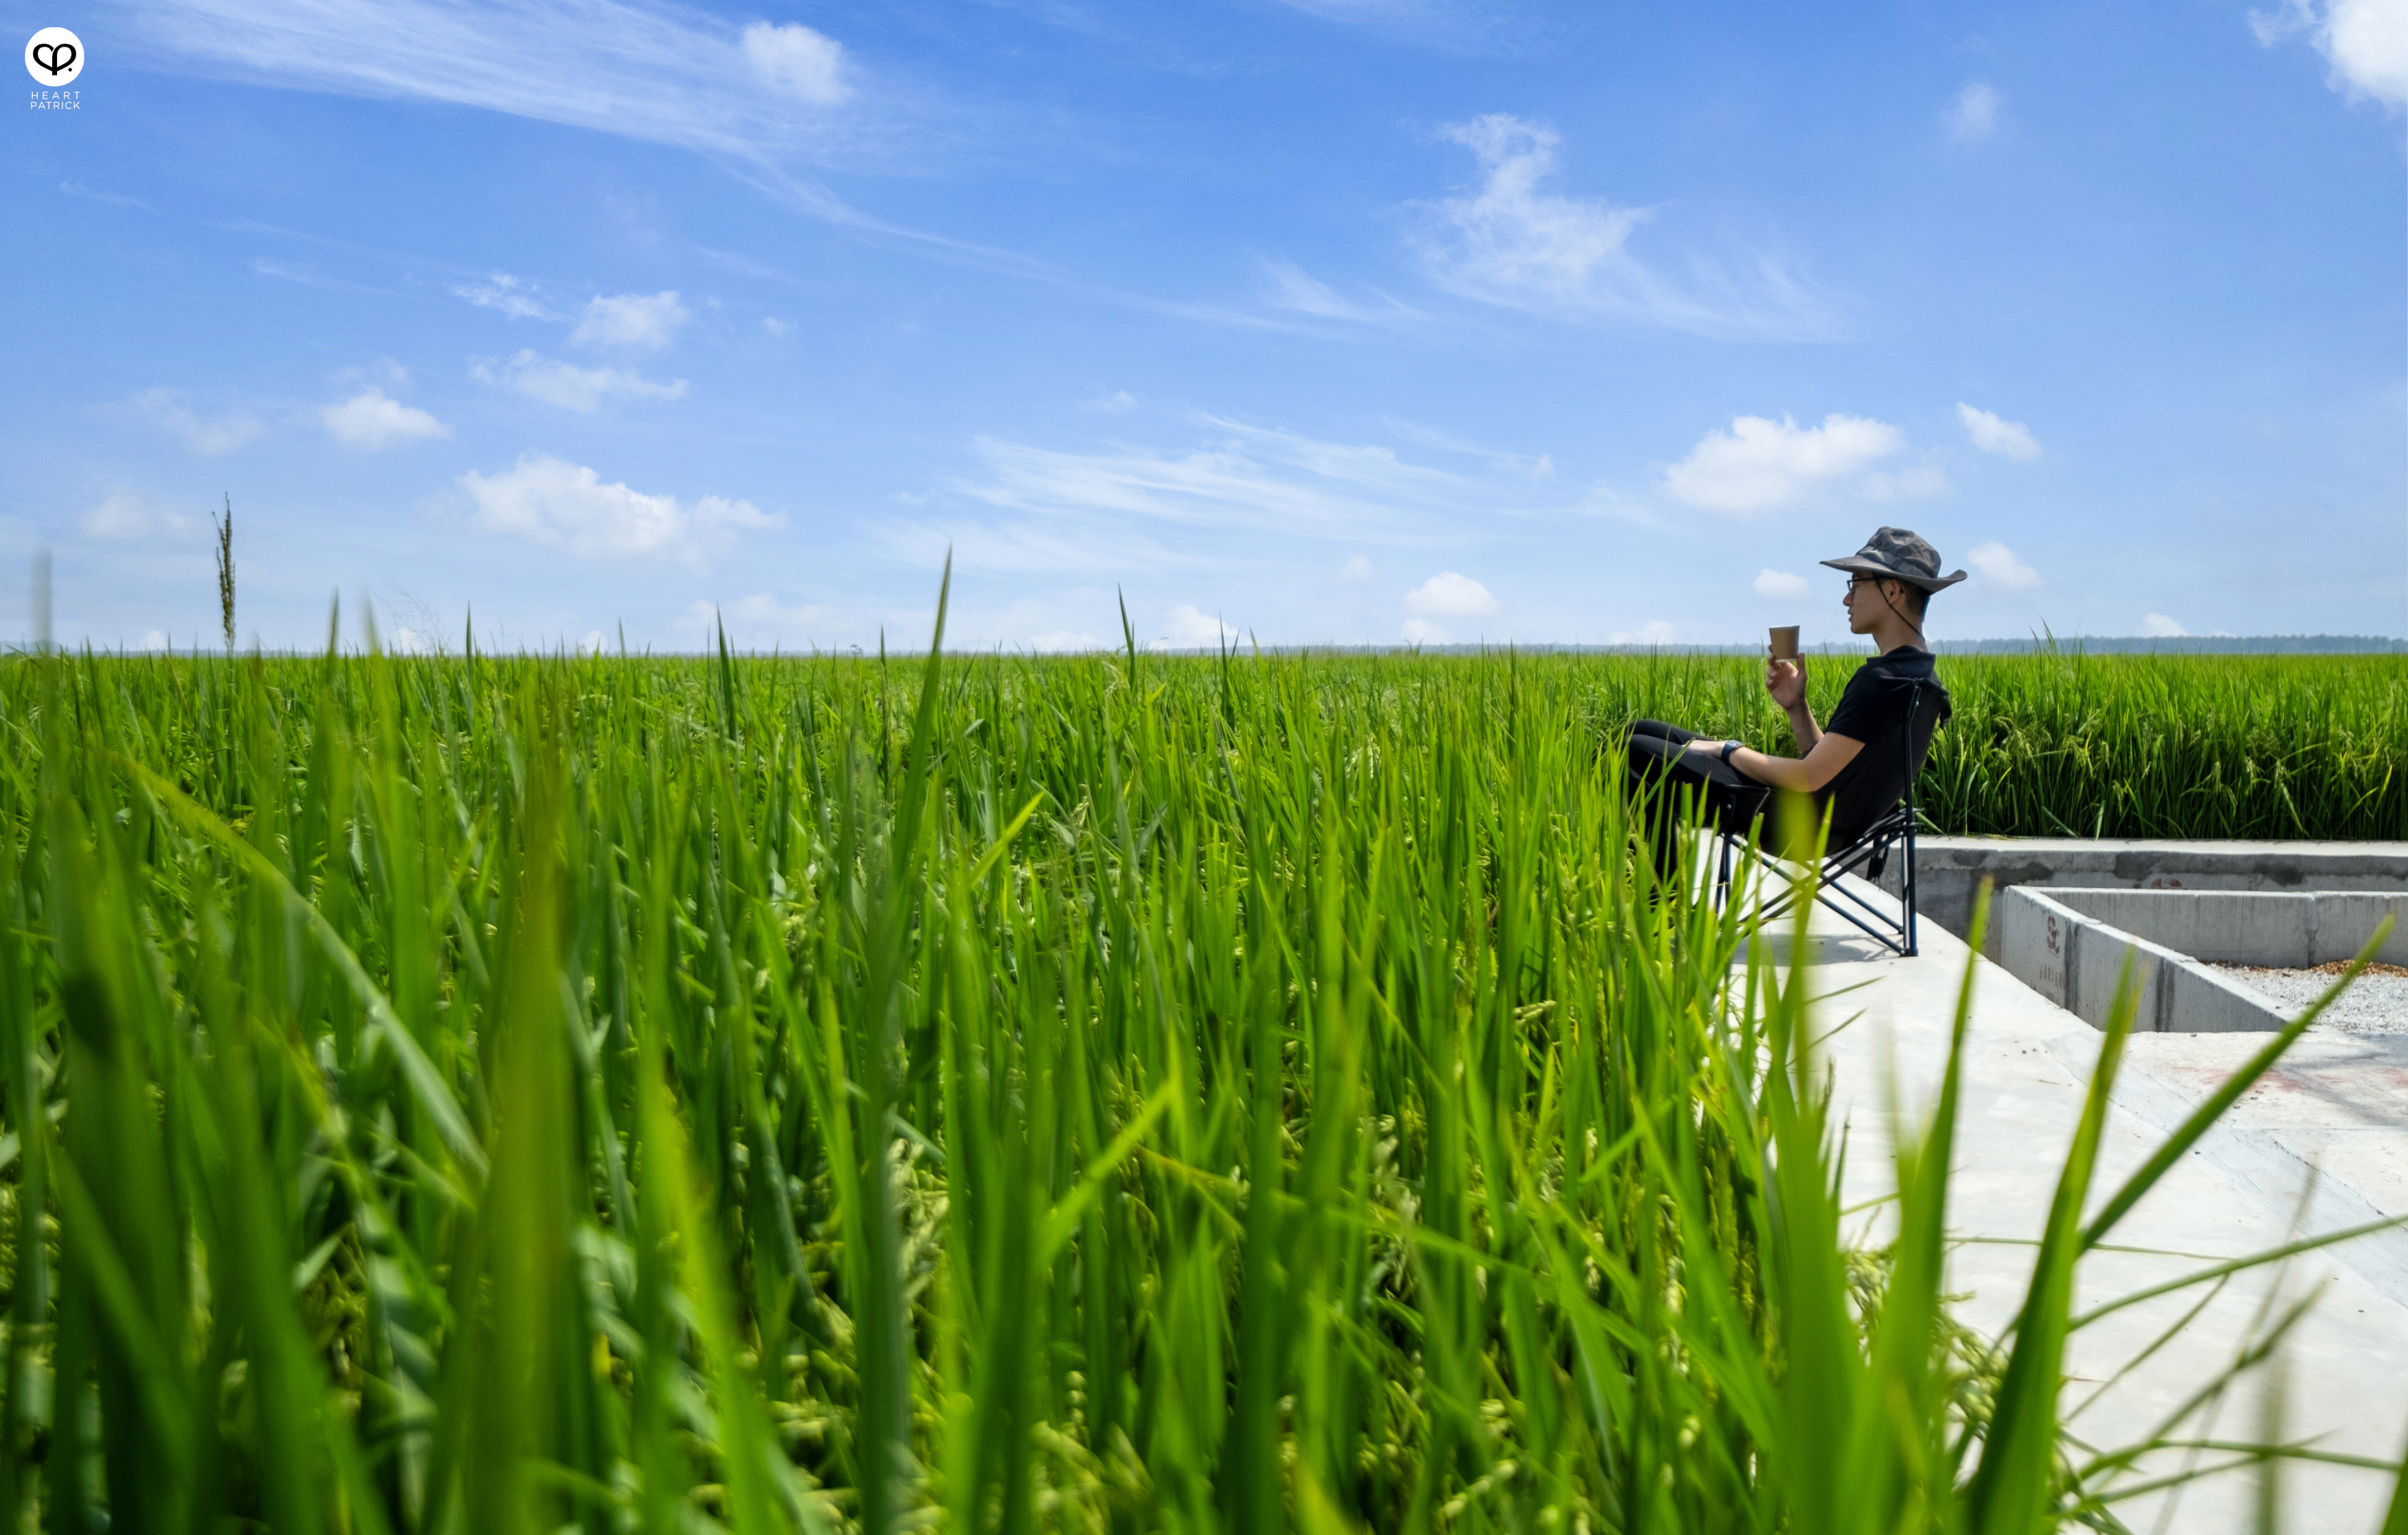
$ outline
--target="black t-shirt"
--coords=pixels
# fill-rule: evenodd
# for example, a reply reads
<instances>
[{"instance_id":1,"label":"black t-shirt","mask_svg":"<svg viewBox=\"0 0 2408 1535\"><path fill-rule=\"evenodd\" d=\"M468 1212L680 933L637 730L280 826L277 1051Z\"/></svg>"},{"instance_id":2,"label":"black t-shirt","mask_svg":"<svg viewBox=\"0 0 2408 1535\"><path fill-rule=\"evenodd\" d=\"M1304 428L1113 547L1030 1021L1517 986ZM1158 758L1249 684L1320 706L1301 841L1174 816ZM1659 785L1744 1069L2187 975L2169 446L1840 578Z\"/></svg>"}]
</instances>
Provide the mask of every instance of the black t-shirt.
<instances>
[{"instance_id":1,"label":"black t-shirt","mask_svg":"<svg viewBox=\"0 0 2408 1535\"><path fill-rule=\"evenodd\" d=\"M1903 646L1864 663L1850 680L1836 709L1823 727L1825 733L1841 735L1869 745L1905 720L1918 682L1923 709L1937 707L1937 723L1945 724L1952 712L1947 694L1936 677L1933 654L1911 646Z\"/></svg>"},{"instance_id":2,"label":"black t-shirt","mask_svg":"<svg viewBox=\"0 0 2408 1535\"><path fill-rule=\"evenodd\" d=\"M1830 808L1830 846L1846 846L1894 806L1904 788L1901 743L1884 739L1907 720L1910 707L1934 728L1949 720L1952 711L1947 694L1937 679L1931 653L1906 645L1864 663L1851 679L1824 730L1858 741L1865 747L1814 796L1818 807Z\"/></svg>"}]
</instances>

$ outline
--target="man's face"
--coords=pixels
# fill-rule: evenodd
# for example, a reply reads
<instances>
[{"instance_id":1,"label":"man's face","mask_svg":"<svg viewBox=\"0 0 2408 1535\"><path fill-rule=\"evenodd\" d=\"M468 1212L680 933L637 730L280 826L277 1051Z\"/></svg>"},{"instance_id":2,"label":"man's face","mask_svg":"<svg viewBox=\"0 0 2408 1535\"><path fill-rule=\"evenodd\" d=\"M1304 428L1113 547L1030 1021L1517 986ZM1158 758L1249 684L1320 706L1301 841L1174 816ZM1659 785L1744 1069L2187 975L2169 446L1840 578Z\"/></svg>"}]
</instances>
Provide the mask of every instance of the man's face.
<instances>
[{"instance_id":1,"label":"man's face","mask_svg":"<svg viewBox=\"0 0 2408 1535\"><path fill-rule=\"evenodd\" d=\"M1851 574L1843 594L1843 607L1848 613L1850 632L1856 634L1873 633L1880 616L1889 610L1889 604L1897 603L1900 583L1894 581L1884 582L1875 578L1860 574ZM1886 593L1881 589L1885 586L1892 589Z\"/></svg>"}]
</instances>

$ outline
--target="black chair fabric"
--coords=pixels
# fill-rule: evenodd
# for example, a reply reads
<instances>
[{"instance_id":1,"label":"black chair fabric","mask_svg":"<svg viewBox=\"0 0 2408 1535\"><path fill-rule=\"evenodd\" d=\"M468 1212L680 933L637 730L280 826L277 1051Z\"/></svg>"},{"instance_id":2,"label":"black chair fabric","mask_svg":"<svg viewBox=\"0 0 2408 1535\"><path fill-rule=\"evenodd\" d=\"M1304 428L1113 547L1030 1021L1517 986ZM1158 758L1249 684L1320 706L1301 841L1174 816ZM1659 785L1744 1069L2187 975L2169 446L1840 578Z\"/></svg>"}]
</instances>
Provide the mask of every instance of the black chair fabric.
<instances>
[{"instance_id":1,"label":"black chair fabric","mask_svg":"<svg viewBox=\"0 0 2408 1535\"><path fill-rule=\"evenodd\" d=\"M1818 796L1818 809L1828 807L1830 825L1828 845L1835 850L1856 843L1905 799L1927 759L1942 711L1928 705L1919 683L1909 717L1864 747Z\"/></svg>"},{"instance_id":2,"label":"black chair fabric","mask_svg":"<svg viewBox=\"0 0 2408 1535\"><path fill-rule=\"evenodd\" d=\"M1919 822L1912 793L1943 713L1919 682L1914 684L1908 717L1867 745L1814 799L1829 819L1826 851L1816 872L1815 899L1900 956L1911 957L1917 952L1914 839ZM1894 846L1904 853L1899 916L1893 919L1836 882L1842 874L1858 873L1878 881ZM1727 894L1733 854L1746 839L1745 832L1723 830L1717 896ZM1759 909L1759 921L1777 915L1790 905L1785 894Z\"/></svg>"}]
</instances>

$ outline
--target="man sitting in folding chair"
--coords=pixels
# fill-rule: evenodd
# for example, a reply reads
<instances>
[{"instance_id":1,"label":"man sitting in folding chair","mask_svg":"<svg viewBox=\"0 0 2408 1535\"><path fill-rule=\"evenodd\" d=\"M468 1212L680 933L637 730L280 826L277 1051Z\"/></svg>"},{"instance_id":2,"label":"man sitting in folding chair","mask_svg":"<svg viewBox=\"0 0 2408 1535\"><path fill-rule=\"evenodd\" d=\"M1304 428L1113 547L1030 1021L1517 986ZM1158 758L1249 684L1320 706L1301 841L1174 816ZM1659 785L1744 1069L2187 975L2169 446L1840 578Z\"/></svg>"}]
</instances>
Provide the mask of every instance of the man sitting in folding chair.
<instances>
[{"instance_id":1,"label":"man sitting in folding chair","mask_svg":"<svg viewBox=\"0 0 2408 1535\"><path fill-rule=\"evenodd\" d=\"M1820 562L1850 575L1843 602L1852 633L1872 636L1878 653L1852 677L1827 728L1818 728L1806 700L1804 661L1768 660L1766 691L1784 710L1802 757L1773 757L1733 740L1707 739L1661 721L1641 720L1628 728L1628 770L1649 804L1658 879L1676 878L1684 800L1703 795L1707 824L1727 836L1744 837L1768 811L1775 789L1809 794L1818 816L1828 810L1831 818L1824 876L1862 867L1876 878L1892 840L1913 835L1912 784L1935 729L1952 711L1921 630L1929 594L1967 578L1963 570L1942 577L1936 550L1911 531L1884 526L1854 556ZM1912 870L1908 868L1902 914L1896 922L1876 911L1872 926L1842 906L1834 909L1897 953L1914 953Z\"/></svg>"}]
</instances>

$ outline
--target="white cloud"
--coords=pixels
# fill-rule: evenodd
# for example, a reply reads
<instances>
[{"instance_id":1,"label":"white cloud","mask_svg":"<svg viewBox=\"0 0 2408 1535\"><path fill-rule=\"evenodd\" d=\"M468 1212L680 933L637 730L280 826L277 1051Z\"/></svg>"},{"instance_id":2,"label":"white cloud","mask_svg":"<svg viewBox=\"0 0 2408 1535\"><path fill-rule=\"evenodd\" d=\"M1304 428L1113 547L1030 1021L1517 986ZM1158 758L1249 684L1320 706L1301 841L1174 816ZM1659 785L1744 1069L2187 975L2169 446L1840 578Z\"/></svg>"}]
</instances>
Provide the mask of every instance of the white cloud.
<instances>
[{"instance_id":1,"label":"white cloud","mask_svg":"<svg viewBox=\"0 0 2408 1535\"><path fill-rule=\"evenodd\" d=\"M2040 584L2041 579L2037 572L2000 541L1992 540L1975 546L1967 555L1967 562L1987 581L2000 586L2012 589L2029 588Z\"/></svg>"},{"instance_id":2,"label":"white cloud","mask_svg":"<svg viewBox=\"0 0 2408 1535\"><path fill-rule=\"evenodd\" d=\"M2157 638L2186 638L2189 632L2182 624L2168 615L2153 611L2146 614L2143 622L2141 632L2143 637Z\"/></svg>"},{"instance_id":3,"label":"white cloud","mask_svg":"<svg viewBox=\"0 0 2408 1535\"><path fill-rule=\"evenodd\" d=\"M807 603L790 606L778 600L771 593L747 595L725 606L699 600L687 608L682 627L688 631L700 630L710 644L723 624L732 647L749 651L832 649L850 626L849 616L836 607Z\"/></svg>"},{"instance_id":4,"label":"white cloud","mask_svg":"<svg viewBox=\"0 0 2408 1535\"><path fill-rule=\"evenodd\" d=\"M2249 13L2249 23L2260 43L2269 47L2303 33L2327 58L2331 86L2351 97L2368 96L2394 108L2408 107L2408 11L2395 0L2326 0L2320 8L2315 0L2282 0L2275 11Z\"/></svg>"},{"instance_id":5,"label":"white cloud","mask_svg":"<svg viewBox=\"0 0 2408 1535\"><path fill-rule=\"evenodd\" d=\"M842 46L824 35L798 23L781 25L758 21L745 27L741 36L741 47L756 76L775 89L818 106L838 106L853 93L842 77Z\"/></svg>"},{"instance_id":6,"label":"white cloud","mask_svg":"<svg viewBox=\"0 0 2408 1535\"><path fill-rule=\"evenodd\" d=\"M761 329L772 338L782 339L791 333L793 327L789 322L776 317L764 317L760 323Z\"/></svg>"},{"instance_id":7,"label":"white cloud","mask_svg":"<svg viewBox=\"0 0 2408 1535\"><path fill-rule=\"evenodd\" d=\"M1729 432L1710 430L1685 457L1664 471L1661 487L1676 500L1703 509L1742 514L1788 505L1815 489L1858 477L1878 461L1905 448L1905 438L1898 427L1878 421L1832 413L1817 427L1799 428L1788 415L1778 422L1756 416L1736 417ZM1896 494L1925 494L1930 489L1929 470L1916 476L1870 482L1865 488L1881 499Z\"/></svg>"},{"instance_id":8,"label":"white cloud","mask_svg":"<svg viewBox=\"0 0 2408 1535\"><path fill-rule=\"evenodd\" d=\"M1033 634L1026 638L1026 649L1042 653L1072 653L1092 652L1108 648L1098 638L1083 631L1054 629Z\"/></svg>"},{"instance_id":9,"label":"white cloud","mask_svg":"<svg viewBox=\"0 0 2408 1535\"><path fill-rule=\"evenodd\" d=\"M2022 423L2005 421L1996 414L1959 401L1956 409L1971 440L1978 449L2019 461L2028 461L2040 455L2041 447L2028 426Z\"/></svg>"},{"instance_id":10,"label":"white cloud","mask_svg":"<svg viewBox=\"0 0 2408 1535\"><path fill-rule=\"evenodd\" d=\"M1801 576L1767 567L1761 570L1753 582L1753 589L1757 597L1771 601L1799 600L1809 597L1811 589L1808 581Z\"/></svg>"},{"instance_id":11,"label":"white cloud","mask_svg":"<svg viewBox=\"0 0 2408 1535\"><path fill-rule=\"evenodd\" d=\"M186 406L181 391L163 386L137 392L127 403L163 426L196 453L211 456L231 452L265 435L267 428L259 422L236 411L210 419L198 415Z\"/></svg>"},{"instance_id":12,"label":"white cloud","mask_svg":"<svg viewBox=\"0 0 2408 1535\"><path fill-rule=\"evenodd\" d=\"M545 307L538 302L518 278L506 273L495 273L486 283L454 286L451 292L473 305L495 309L513 319L523 318L554 319Z\"/></svg>"},{"instance_id":13,"label":"white cloud","mask_svg":"<svg viewBox=\"0 0 2408 1535\"><path fill-rule=\"evenodd\" d=\"M1100 395L1082 402L1082 409L1109 415L1123 415L1134 409L1138 402L1136 396L1124 390Z\"/></svg>"},{"instance_id":14,"label":"white cloud","mask_svg":"<svg viewBox=\"0 0 2408 1535\"><path fill-rule=\"evenodd\" d=\"M1173 648L1187 649L1218 648L1238 643L1240 633L1216 616L1208 615L1193 604L1180 604L1170 609L1166 616L1165 641Z\"/></svg>"},{"instance_id":15,"label":"white cloud","mask_svg":"<svg viewBox=\"0 0 2408 1535\"><path fill-rule=\"evenodd\" d=\"M189 519L158 506L134 491L118 489L79 517L79 531L87 538L115 541L151 538L163 536L180 536L194 524Z\"/></svg>"},{"instance_id":16,"label":"white cloud","mask_svg":"<svg viewBox=\"0 0 2408 1535\"><path fill-rule=\"evenodd\" d=\"M1419 615L1457 616L1480 616L1493 613L1498 605L1493 595L1481 582L1452 570L1438 574L1407 594L1405 601L1408 611Z\"/></svg>"},{"instance_id":17,"label":"white cloud","mask_svg":"<svg viewBox=\"0 0 2408 1535\"><path fill-rule=\"evenodd\" d=\"M645 380L636 369L606 366L589 368L545 357L524 349L501 364L480 360L471 365L471 376L480 381L507 387L543 403L580 412L592 413L611 398L674 400L684 397L689 384L681 379L664 383Z\"/></svg>"},{"instance_id":18,"label":"white cloud","mask_svg":"<svg viewBox=\"0 0 2408 1535\"><path fill-rule=\"evenodd\" d=\"M1438 202L1436 221L1420 251L1435 282L1454 293L1488 303L1557 316L1637 320L1711 336L1770 338L1823 336L1831 329L1824 304L1770 257L1753 257L1746 277L1733 280L1710 262L1694 261L1688 281L1669 280L1628 251L1629 237L1655 210L1615 206L1600 198L1556 195L1539 189L1553 172L1560 136L1553 129L1501 113L1445 126L1440 136L1473 151L1484 177L1477 194ZM1333 304L1344 303L1296 272L1289 307L1330 313L1311 301L1315 288Z\"/></svg>"},{"instance_id":19,"label":"white cloud","mask_svg":"<svg viewBox=\"0 0 2408 1535\"><path fill-rule=\"evenodd\" d=\"M1608 642L1612 644L1658 646L1674 642L1676 632L1674 625L1665 620L1652 620L1636 631L1616 631L1609 635Z\"/></svg>"},{"instance_id":20,"label":"white cloud","mask_svg":"<svg viewBox=\"0 0 2408 1535\"><path fill-rule=\"evenodd\" d=\"M141 643L140 649L146 652L156 653L165 652L170 648L169 638L163 630L153 629L147 632Z\"/></svg>"},{"instance_id":21,"label":"white cloud","mask_svg":"<svg viewBox=\"0 0 2408 1535\"><path fill-rule=\"evenodd\" d=\"M1409 643L1416 645L1442 645L1449 642L1449 633L1443 626L1425 619L1416 618L1407 620L1401 626L1401 636Z\"/></svg>"},{"instance_id":22,"label":"white cloud","mask_svg":"<svg viewBox=\"0 0 2408 1535\"><path fill-rule=\"evenodd\" d=\"M1973 80L1967 82L1957 93L1942 115L1951 138L1966 143L1985 141L1997 133L2003 98L2001 93L1985 81Z\"/></svg>"},{"instance_id":23,"label":"white cloud","mask_svg":"<svg viewBox=\"0 0 2408 1535\"><path fill-rule=\"evenodd\" d=\"M490 477L471 471L458 481L474 504L476 524L484 531L509 534L587 558L608 559L664 556L698 564L724 548L738 532L774 527L780 521L744 501L707 495L689 507L673 495L639 494L624 483L603 483L595 470L539 454L526 454L512 468Z\"/></svg>"},{"instance_id":24,"label":"white cloud","mask_svg":"<svg viewBox=\"0 0 2408 1535\"><path fill-rule=\"evenodd\" d=\"M569 337L572 344L658 350L670 344L691 313L680 301L679 294L673 290L652 295L629 294L594 297L585 308Z\"/></svg>"},{"instance_id":25,"label":"white cloud","mask_svg":"<svg viewBox=\"0 0 2408 1535\"><path fill-rule=\"evenodd\" d=\"M394 400L378 388L371 387L347 400L322 409L319 416L329 434L343 446L374 452L407 442L452 436L452 429L426 411Z\"/></svg>"},{"instance_id":26,"label":"white cloud","mask_svg":"<svg viewBox=\"0 0 2408 1535\"><path fill-rule=\"evenodd\" d=\"M1343 584L1369 581L1374 573L1372 563L1366 555L1358 553L1350 557L1339 570L1337 580Z\"/></svg>"}]
</instances>

